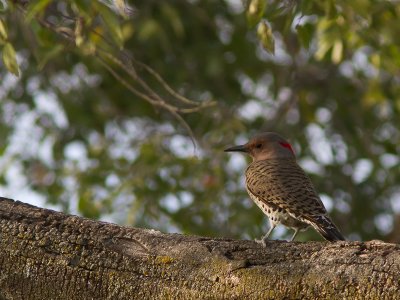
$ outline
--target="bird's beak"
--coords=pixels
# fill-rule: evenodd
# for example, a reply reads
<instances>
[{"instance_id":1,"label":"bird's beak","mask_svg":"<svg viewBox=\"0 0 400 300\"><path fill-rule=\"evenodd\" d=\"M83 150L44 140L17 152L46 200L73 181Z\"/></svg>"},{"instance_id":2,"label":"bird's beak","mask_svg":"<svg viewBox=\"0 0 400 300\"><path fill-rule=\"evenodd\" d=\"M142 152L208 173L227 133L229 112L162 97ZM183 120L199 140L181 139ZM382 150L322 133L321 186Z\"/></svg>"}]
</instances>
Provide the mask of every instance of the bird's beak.
<instances>
[{"instance_id":1,"label":"bird's beak","mask_svg":"<svg viewBox=\"0 0 400 300\"><path fill-rule=\"evenodd\" d=\"M235 146L225 149L224 152L248 152L248 150L246 146L247 145L237 145L239 146Z\"/></svg>"}]
</instances>

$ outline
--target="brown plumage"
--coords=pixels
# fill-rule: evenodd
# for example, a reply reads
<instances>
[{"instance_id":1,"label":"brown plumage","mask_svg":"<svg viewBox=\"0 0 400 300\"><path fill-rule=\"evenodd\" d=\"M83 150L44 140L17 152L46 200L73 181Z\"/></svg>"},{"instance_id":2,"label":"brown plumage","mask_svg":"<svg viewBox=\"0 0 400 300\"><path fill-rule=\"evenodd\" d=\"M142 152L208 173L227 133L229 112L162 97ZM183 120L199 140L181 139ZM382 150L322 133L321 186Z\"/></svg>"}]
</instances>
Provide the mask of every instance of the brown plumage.
<instances>
[{"instance_id":1,"label":"brown plumage","mask_svg":"<svg viewBox=\"0 0 400 300\"><path fill-rule=\"evenodd\" d=\"M323 204L315 190L310 179L303 170L297 163L293 150L289 143L283 138L276 133L266 132L256 136L244 145L231 147L225 150L227 152L235 151L246 152L253 158L253 162L249 165L246 171L246 188L251 198L269 218L270 222L270 228L268 232L261 241L265 245L266 240L278 223L282 224L295 230L291 240L295 238L299 230L304 230L310 225L329 241L344 240L343 236L329 217Z\"/></svg>"}]
</instances>

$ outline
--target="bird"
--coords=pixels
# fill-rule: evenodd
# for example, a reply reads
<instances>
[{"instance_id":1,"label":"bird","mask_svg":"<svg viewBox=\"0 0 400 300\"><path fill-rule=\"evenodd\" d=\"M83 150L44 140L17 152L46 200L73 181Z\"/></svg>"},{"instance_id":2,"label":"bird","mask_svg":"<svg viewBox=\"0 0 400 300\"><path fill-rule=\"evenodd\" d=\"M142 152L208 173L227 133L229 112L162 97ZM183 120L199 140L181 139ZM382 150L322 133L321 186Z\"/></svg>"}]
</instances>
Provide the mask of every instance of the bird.
<instances>
[{"instance_id":1,"label":"bird","mask_svg":"<svg viewBox=\"0 0 400 300\"><path fill-rule=\"evenodd\" d=\"M264 132L256 135L245 144L226 148L224 152L243 152L248 154L253 158L246 170L246 189L250 197L269 219L270 226L268 232L258 242L265 246L269 236L277 225L281 224L294 230L294 234L289 241L293 241L299 232L304 230L311 226L325 239L332 242L346 240L342 234L330 218L310 179L302 168L297 164L295 153L290 143L278 134L274 132Z\"/></svg>"}]
</instances>

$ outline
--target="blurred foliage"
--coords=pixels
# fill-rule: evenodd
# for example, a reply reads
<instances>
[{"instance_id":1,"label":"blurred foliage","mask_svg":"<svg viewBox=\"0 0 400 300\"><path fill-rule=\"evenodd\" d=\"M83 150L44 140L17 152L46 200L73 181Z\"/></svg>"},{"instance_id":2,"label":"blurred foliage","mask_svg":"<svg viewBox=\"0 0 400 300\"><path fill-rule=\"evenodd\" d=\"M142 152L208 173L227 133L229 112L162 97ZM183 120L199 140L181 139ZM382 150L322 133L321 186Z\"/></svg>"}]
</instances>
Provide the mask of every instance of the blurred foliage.
<instances>
[{"instance_id":1,"label":"blurred foliage","mask_svg":"<svg viewBox=\"0 0 400 300\"><path fill-rule=\"evenodd\" d=\"M26 201L36 197L65 211L124 224L202 235L256 238L267 230L267 220L249 199L244 188L244 172L247 161L239 155L227 155L221 151L224 147L243 142L256 132L275 131L287 137L294 145L300 164L306 169L339 227L351 239L381 239L399 242L400 186L399 152L400 148L400 39L400 3L393 1L292 1L205 1L87 1L16 0L2 2L0 29L0 44L4 66L1 70L0 99L0 190L2 195ZM310 230L300 235L299 239L320 239ZM281 229L274 237L287 237L291 234ZM196 138L197 148L193 148L190 135Z\"/></svg>"}]
</instances>

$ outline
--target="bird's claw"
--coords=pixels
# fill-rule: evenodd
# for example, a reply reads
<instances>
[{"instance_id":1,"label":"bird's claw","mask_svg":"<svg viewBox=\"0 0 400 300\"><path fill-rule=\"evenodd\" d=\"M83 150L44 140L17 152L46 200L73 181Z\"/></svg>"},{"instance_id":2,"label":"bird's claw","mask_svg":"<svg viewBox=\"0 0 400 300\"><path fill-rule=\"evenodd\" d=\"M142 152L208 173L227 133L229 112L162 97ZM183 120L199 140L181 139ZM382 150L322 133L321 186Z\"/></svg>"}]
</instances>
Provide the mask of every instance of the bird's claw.
<instances>
[{"instance_id":1,"label":"bird's claw","mask_svg":"<svg viewBox=\"0 0 400 300\"><path fill-rule=\"evenodd\" d=\"M266 240L264 239L259 239L261 240L255 239L254 241L259 244L263 246L264 247L266 247Z\"/></svg>"}]
</instances>

